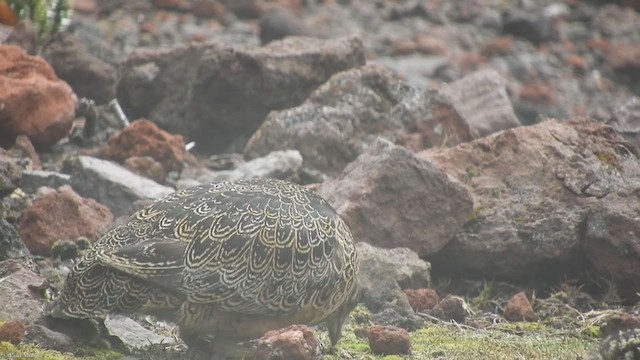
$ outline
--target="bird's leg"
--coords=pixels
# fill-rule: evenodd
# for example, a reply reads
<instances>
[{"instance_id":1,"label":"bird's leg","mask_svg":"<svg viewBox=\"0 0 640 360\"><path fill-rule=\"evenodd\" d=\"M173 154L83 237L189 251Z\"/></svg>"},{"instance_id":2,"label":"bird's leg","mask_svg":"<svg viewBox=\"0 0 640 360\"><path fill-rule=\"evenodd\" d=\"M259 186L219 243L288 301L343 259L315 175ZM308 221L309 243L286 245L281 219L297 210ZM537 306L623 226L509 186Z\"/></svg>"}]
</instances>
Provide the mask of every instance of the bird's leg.
<instances>
[{"instance_id":1,"label":"bird's leg","mask_svg":"<svg viewBox=\"0 0 640 360\"><path fill-rule=\"evenodd\" d=\"M190 351L194 351L201 352L206 354L210 354L212 349L211 348L211 343L205 339L199 336L197 333L180 329L180 337L187 346Z\"/></svg>"},{"instance_id":2,"label":"bird's leg","mask_svg":"<svg viewBox=\"0 0 640 360\"><path fill-rule=\"evenodd\" d=\"M243 359L248 357L253 351L255 347L253 341L246 341L246 339L228 338L216 336L213 340L211 345L216 355L222 356L221 359Z\"/></svg>"}]
</instances>

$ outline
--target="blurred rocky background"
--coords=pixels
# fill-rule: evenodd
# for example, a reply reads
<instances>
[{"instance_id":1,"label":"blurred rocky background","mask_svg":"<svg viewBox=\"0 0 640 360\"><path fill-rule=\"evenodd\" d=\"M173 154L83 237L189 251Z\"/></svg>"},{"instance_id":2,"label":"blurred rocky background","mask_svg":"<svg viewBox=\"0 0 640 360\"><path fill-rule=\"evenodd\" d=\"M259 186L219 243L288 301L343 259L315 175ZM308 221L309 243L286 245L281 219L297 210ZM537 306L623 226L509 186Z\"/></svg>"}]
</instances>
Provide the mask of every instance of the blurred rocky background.
<instances>
[{"instance_id":1,"label":"blurred rocky background","mask_svg":"<svg viewBox=\"0 0 640 360\"><path fill-rule=\"evenodd\" d=\"M334 358L358 359L393 354L423 358L551 359L580 358L620 359L640 354L640 1L518 0L134 0L0 1L0 355L18 352L70 358L170 358L186 356L170 325L146 318L115 318L100 325L58 324L42 315L42 304L56 293L73 263L100 235L158 197L191 185L249 177L274 177L307 185L327 199L352 228L362 262L362 301ZM257 358L273 358L282 350L291 358L314 358L318 345L310 328L295 327L266 335L258 344ZM487 347L465 340L494 329L507 334L544 334L542 344L503 339Z\"/></svg>"}]
</instances>

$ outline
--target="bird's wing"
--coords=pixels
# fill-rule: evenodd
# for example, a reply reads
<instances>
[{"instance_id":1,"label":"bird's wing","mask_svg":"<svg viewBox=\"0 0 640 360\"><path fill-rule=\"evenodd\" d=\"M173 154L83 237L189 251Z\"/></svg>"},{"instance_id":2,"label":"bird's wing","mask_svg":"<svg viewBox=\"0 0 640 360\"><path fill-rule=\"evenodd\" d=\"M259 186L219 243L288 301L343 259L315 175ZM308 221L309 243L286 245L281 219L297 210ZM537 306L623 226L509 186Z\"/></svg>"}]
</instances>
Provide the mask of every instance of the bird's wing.
<instances>
[{"instance_id":1,"label":"bird's wing","mask_svg":"<svg viewBox=\"0 0 640 360\"><path fill-rule=\"evenodd\" d=\"M105 266L109 267L148 281L167 289L176 290L181 289L182 279L182 275L184 268L184 255L187 244L183 242L172 239L149 239L138 243L121 247L114 249L97 251L96 256L98 261Z\"/></svg>"}]
</instances>

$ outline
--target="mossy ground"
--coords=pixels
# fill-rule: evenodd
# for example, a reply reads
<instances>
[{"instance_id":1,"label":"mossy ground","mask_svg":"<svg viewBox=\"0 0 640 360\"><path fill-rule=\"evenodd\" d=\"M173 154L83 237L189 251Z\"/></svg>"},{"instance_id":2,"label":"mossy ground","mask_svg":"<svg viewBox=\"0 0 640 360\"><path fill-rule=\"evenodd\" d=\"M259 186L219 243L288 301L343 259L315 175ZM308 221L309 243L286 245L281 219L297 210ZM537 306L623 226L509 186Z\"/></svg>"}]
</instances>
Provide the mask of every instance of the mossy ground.
<instances>
[{"instance_id":1,"label":"mossy ground","mask_svg":"<svg viewBox=\"0 0 640 360\"><path fill-rule=\"evenodd\" d=\"M332 360L345 359L369 360L378 359L390 360L401 359L452 359L461 360L494 359L498 360L503 359L583 359L594 348L599 341L598 337L590 336L580 332L572 333L551 328L539 323L504 323L485 329L476 329L466 326L461 326L453 324L432 324L418 331L411 333L412 354L403 356L383 356L375 355L371 352L366 338L359 338L355 336L352 329L348 329L345 335L339 344L335 355L329 355L324 358Z\"/></svg>"},{"instance_id":2,"label":"mossy ground","mask_svg":"<svg viewBox=\"0 0 640 360\"><path fill-rule=\"evenodd\" d=\"M31 360L35 359L42 360L115 360L123 358L124 355L120 353L108 350L92 350L84 356L75 356L74 354L66 353L61 353L57 351L42 349L33 345L14 345L8 342L0 342L0 359L25 360Z\"/></svg>"},{"instance_id":3,"label":"mossy ground","mask_svg":"<svg viewBox=\"0 0 640 360\"><path fill-rule=\"evenodd\" d=\"M507 322L501 317L499 308L504 305L514 291L505 291L499 283L487 282L477 287L471 296L465 297L469 310L469 316L464 324L450 323L425 316L427 326L411 334L412 350L411 355L376 355L372 353L366 338L357 336L359 329L369 326L371 315L364 306L359 306L352 312L343 332L343 337L334 352L323 357L328 360L349 359L353 360L446 359L464 360L491 359L529 359L587 359L588 355L601 341L601 326L608 316L621 311L605 302L597 301L578 289L570 286L562 287L543 299L537 297L533 294L529 296L539 320L535 322ZM118 352L85 347L76 348L75 354L62 354L58 352L40 349L31 345L14 345L0 341L0 359L9 358L13 359L76 360L120 359L125 356ZM172 349L160 346L156 349L147 349L141 356L145 359L163 360L184 358L184 347ZM329 344L329 338L321 325L318 333L323 344Z\"/></svg>"}]
</instances>

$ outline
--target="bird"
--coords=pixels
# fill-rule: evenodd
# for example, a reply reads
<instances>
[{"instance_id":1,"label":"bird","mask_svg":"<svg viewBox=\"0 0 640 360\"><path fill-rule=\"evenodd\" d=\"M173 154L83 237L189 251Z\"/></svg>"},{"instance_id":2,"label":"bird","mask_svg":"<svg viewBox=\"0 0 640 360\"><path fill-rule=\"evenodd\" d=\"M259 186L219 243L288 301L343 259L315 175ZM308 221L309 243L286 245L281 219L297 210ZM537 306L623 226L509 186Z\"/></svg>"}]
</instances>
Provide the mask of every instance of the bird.
<instances>
[{"instance_id":1,"label":"bird","mask_svg":"<svg viewBox=\"0 0 640 360\"><path fill-rule=\"evenodd\" d=\"M57 299L49 306L49 315L61 318L102 318L111 314L150 314L176 323L181 337L188 347L205 348L213 353L230 354L246 350L236 344L260 338L265 332L296 324L314 325L325 322L333 348L341 337L343 325L359 299L357 276L359 265L353 237L347 225L325 199L302 186L282 180L265 178L221 182L182 189L157 200L99 238L69 273ZM205 335L214 339L203 346Z\"/></svg>"}]
</instances>

